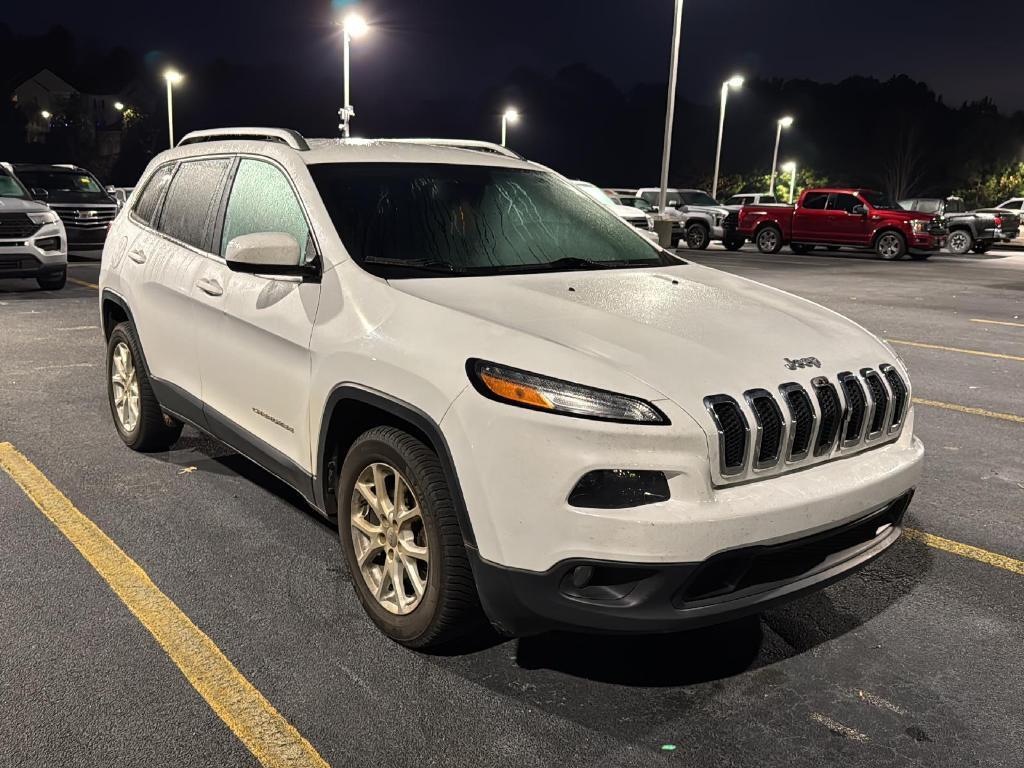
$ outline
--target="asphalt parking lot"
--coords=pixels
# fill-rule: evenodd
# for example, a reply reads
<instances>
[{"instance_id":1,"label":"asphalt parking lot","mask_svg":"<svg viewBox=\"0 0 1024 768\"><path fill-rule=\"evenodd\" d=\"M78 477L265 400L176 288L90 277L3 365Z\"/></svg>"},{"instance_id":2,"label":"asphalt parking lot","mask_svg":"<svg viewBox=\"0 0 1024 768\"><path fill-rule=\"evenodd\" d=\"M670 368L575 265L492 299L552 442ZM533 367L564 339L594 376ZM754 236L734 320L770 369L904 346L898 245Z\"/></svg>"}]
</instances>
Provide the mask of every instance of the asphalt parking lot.
<instances>
[{"instance_id":1,"label":"asphalt parking lot","mask_svg":"<svg viewBox=\"0 0 1024 768\"><path fill-rule=\"evenodd\" d=\"M1024 252L888 264L855 254L728 253L718 248L686 257L800 294L849 316L890 341L909 364L918 401L916 428L928 448L925 475L909 513L913 532L884 557L845 581L755 619L674 636L618 638L560 634L508 641L485 637L446 656L421 656L385 640L364 615L348 582L335 531L271 476L191 429L166 454L142 455L126 450L113 429L105 395L102 337L97 323L96 263L74 262L66 290L40 293L31 281L0 281L0 490L0 762L12 766L258 766L245 741L245 707L216 710L200 692L207 683L230 699L243 678L309 749L262 760L264 765L403 766L645 766L674 763L701 766L1022 766L1024 755ZM202 671L181 666L189 639L156 641L152 624L171 610L160 602L134 608L44 513L54 499L49 483L143 570L125 577L152 584L223 656L224 681L202 682ZM44 480L16 480L11 457L24 456Z\"/></svg>"}]
</instances>

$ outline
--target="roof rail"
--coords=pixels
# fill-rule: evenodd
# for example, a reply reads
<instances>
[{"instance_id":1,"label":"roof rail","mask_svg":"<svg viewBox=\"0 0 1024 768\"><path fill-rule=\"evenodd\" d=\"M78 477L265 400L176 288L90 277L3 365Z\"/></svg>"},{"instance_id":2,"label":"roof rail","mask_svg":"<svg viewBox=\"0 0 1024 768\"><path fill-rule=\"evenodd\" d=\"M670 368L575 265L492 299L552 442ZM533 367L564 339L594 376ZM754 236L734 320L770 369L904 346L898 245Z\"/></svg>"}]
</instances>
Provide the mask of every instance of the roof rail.
<instances>
[{"instance_id":1,"label":"roof rail","mask_svg":"<svg viewBox=\"0 0 1024 768\"><path fill-rule=\"evenodd\" d=\"M264 127L233 127L229 128L210 129L194 131L187 134L178 142L177 147L199 143L215 141L240 140L265 141L284 144L298 151L309 151L309 146L304 137L296 131L291 129Z\"/></svg>"},{"instance_id":2,"label":"roof rail","mask_svg":"<svg viewBox=\"0 0 1024 768\"><path fill-rule=\"evenodd\" d=\"M440 146L467 150L484 152L522 160L523 156L499 144L487 141L469 139L413 138L385 139L385 141L401 143Z\"/></svg>"}]
</instances>

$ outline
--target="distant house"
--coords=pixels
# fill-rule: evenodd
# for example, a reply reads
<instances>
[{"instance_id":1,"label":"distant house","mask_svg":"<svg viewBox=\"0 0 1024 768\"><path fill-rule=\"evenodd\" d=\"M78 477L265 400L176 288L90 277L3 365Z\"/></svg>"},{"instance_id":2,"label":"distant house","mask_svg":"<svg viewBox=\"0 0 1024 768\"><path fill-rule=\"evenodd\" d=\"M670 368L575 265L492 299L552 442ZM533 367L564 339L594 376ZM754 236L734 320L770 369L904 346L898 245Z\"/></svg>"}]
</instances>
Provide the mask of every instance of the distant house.
<instances>
[{"instance_id":1,"label":"distant house","mask_svg":"<svg viewBox=\"0 0 1024 768\"><path fill-rule=\"evenodd\" d=\"M120 118L115 106L119 99L117 95L83 93L65 80L48 69L43 69L15 87L12 93L12 102L27 117L26 139L30 142L41 142L50 129L50 119L44 117L44 112L54 115L59 115L73 105L88 121L93 128L100 131L117 125Z\"/></svg>"}]
</instances>

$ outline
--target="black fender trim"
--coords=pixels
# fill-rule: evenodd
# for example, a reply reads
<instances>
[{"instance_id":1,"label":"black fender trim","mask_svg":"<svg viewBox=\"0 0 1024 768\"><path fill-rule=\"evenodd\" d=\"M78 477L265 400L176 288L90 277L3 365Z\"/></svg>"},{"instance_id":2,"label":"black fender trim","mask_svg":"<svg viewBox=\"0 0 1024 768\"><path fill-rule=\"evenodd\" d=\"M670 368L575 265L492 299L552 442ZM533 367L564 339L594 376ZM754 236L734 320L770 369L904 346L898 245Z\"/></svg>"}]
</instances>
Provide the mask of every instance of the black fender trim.
<instances>
[{"instance_id":1,"label":"black fender trim","mask_svg":"<svg viewBox=\"0 0 1024 768\"><path fill-rule=\"evenodd\" d=\"M123 310L127 316L129 321L134 324L134 319L133 314L126 301L119 295L106 287L102 292L100 305L101 309L101 330L106 337L112 329L106 328L102 308L104 304L108 301L115 304Z\"/></svg>"},{"instance_id":2,"label":"black fender trim","mask_svg":"<svg viewBox=\"0 0 1024 768\"><path fill-rule=\"evenodd\" d=\"M334 387L327 399L320 424L316 469L318 473L313 482L313 493L315 504L321 510L327 510L324 485L325 462L327 454L327 432L336 408L345 401L353 401L372 406L391 414L411 424L428 438L432 447L440 459L447 481L452 492L452 498L459 521L464 544L468 547L475 548L476 542L467 508L451 451L440 427L428 414L413 405L381 392L351 384L345 384Z\"/></svg>"}]
</instances>

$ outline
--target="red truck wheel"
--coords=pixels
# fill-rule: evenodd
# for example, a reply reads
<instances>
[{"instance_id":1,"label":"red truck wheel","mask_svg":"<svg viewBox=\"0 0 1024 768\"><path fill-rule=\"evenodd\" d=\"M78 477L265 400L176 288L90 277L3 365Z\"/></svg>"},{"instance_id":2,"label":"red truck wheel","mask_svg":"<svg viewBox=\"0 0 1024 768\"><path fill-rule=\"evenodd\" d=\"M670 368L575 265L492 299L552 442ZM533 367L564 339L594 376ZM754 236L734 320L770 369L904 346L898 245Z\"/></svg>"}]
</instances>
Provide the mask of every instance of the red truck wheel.
<instances>
[{"instance_id":1,"label":"red truck wheel","mask_svg":"<svg viewBox=\"0 0 1024 768\"><path fill-rule=\"evenodd\" d=\"M759 251L763 254L776 254L781 250L783 243L781 231L775 226L771 225L761 228L755 237L755 242Z\"/></svg>"},{"instance_id":2,"label":"red truck wheel","mask_svg":"<svg viewBox=\"0 0 1024 768\"><path fill-rule=\"evenodd\" d=\"M879 235L876 241L875 249L878 256L884 260L897 260L903 257L906 253L907 249L906 240L899 232L891 231L885 231Z\"/></svg>"}]
</instances>

